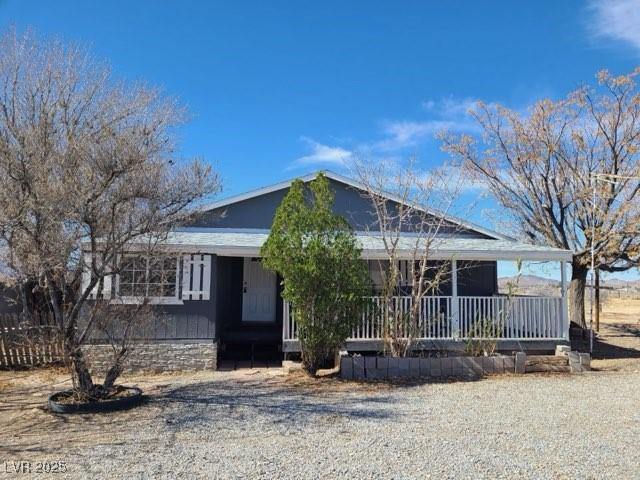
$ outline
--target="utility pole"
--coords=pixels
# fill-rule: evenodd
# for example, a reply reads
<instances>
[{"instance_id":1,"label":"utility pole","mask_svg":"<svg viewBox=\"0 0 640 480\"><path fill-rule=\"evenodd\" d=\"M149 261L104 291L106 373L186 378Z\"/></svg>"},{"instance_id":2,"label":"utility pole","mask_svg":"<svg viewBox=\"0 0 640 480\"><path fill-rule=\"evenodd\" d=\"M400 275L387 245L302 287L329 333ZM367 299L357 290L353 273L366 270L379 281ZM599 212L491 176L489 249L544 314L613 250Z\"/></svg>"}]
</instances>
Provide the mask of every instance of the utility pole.
<instances>
[{"instance_id":1,"label":"utility pole","mask_svg":"<svg viewBox=\"0 0 640 480\"><path fill-rule=\"evenodd\" d=\"M593 327L594 319L596 322L596 328L599 332L600 303L599 278L599 268L596 272L595 263L596 258L595 241L596 230L595 225L597 217L597 181L603 181L615 185L621 179L640 179L640 176L629 176L625 175L591 172L589 176L592 184L592 208L591 241L590 252L591 256L590 275L591 279L590 292L590 311L589 332L590 352L593 353Z\"/></svg>"},{"instance_id":2,"label":"utility pole","mask_svg":"<svg viewBox=\"0 0 640 480\"><path fill-rule=\"evenodd\" d=\"M594 310L594 304L595 300L594 295L594 288L595 280L594 276L595 270L595 231L596 233L595 225L597 216L596 215L596 197L597 193L596 189L599 176L596 172L591 177L593 189L592 192L592 227L590 255L591 256L590 275L591 279L590 296L590 310L589 333L589 349L590 353L593 353L593 332Z\"/></svg>"},{"instance_id":3,"label":"utility pole","mask_svg":"<svg viewBox=\"0 0 640 480\"><path fill-rule=\"evenodd\" d=\"M595 321L595 329L598 333L600 329L600 309L601 305L600 298L600 270L596 268L595 275L595 309L594 313Z\"/></svg>"}]
</instances>

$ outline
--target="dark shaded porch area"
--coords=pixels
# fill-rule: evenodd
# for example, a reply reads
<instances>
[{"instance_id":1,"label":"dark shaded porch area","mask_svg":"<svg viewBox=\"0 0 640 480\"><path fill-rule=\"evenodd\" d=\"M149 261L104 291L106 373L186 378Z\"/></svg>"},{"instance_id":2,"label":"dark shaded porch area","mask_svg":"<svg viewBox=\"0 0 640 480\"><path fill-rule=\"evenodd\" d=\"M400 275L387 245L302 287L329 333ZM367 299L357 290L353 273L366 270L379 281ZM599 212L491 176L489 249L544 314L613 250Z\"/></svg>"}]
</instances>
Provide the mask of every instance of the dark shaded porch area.
<instances>
[{"instance_id":1,"label":"dark shaded porch area","mask_svg":"<svg viewBox=\"0 0 640 480\"><path fill-rule=\"evenodd\" d=\"M280 294L280 279L274 275L265 273L262 269L257 258L229 257L217 256L217 270L218 274L216 312L218 321L217 332L219 340L219 366L223 369L246 367L273 367L281 365L282 355L282 300ZM260 292L261 298L269 304L265 318L247 311L252 305L250 294L257 288ZM253 280L245 277L253 274ZM256 281L256 270L260 273Z\"/></svg>"}]
</instances>

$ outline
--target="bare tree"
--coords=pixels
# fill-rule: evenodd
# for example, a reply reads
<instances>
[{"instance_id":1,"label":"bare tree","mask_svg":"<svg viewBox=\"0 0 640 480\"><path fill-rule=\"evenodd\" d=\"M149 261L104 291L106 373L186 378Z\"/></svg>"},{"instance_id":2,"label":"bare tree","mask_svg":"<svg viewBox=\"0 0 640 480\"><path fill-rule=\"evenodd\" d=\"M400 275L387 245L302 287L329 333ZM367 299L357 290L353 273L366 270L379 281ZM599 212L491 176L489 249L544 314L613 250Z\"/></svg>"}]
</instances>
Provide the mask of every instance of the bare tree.
<instances>
[{"instance_id":1,"label":"bare tree","mask_svg":"<svg viewBox=\"0 0 640 480\"><path fill-rule=\"evenodd\" d=\"M640 175L640 98L635 81L640 69L628 75L614 76L605 71L598 73L598 86L580 88L559 101L541 100L525 115L498 105L480 104L470 113L483 130L484 136L478 140L468 136L441 135L444 149L463 162L467 170L484 182L492 194L507 211L512 228L530 241L548 244L573 251L570 303L571 321L585 328L584 296L592 239L596 250L596 268L605 272L624 271L640 263L640 238L638 225L640 221L640 183L631 177ZM615 182L597 182L594 205L592 193L594 175L604 173L615 176Z\"/></svg>"},{"instance_id":2,"label":"bare tree","mask_svg":"<svg viewBox=\"0 0 640 480\"><path fill-rule=\"evenodd\" d=\"M422 305L424 297L438 293L443 282L450 281L451 265L449 261L434 260L433 251L442 240L442 235L456 232L461 226L450 220L449 215L454 208L461 186L460 178L456 179L446 178L447 168L426 172L417 169L415 159L402 164L389 161L372 161L356 160L353 164L354 175L365 188L365 195L372 205L370 233L380 239L384 247L385 258L377 260L382 284L382 300L381 311L384 333L385 347L392 356L405 356L410 352L424 322ZM400 296L409 297L409 305L403 305Z\"/></svg>"},{"instance_id":3,"label":"bare tree","mask_svg":"<svg viewBox=\"0 0 640 480\"><path fill-rule=\"evenodd\" d=\"M172 228L189 217L203 197L219 190L219 179L210 167L198 161L182 162L178 167L173 142L175 128L184 117L175 102L162 96L157 90L139 86L128 86L112 79L108 68L77 47L68 47L56 41L42 41L29 34L20 37L11 31L0 39L0 240L6 253L6 262L23 282L34 281L46 298L48 307L64 339L65 352L69 359L76 389L87 397L100 396L105 390L94 384L83 355L82 347L95 326L107 280L118 273L118 257L137 243L146 254L153 253ZM80 289L82 274L89 278ZM87 318L81 326L78 321L81 314ZM97 292L98 301L89 300Z\"/></svg>"}]
</instances>

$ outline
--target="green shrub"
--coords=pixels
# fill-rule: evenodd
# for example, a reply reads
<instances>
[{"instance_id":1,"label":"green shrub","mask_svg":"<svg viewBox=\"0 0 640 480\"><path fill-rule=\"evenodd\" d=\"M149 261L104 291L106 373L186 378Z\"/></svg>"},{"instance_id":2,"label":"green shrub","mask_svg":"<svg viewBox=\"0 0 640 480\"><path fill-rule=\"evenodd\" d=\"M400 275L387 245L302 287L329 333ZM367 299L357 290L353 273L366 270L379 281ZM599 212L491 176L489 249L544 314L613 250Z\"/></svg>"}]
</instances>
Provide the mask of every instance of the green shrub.
<instances>
[{"instance_id":1,"label":"green shrub","mask_svg":"<svg viewBox=\"0 0 640 480\"><path fill-rule=\"evenodd\" d=\"M288 193L277 210L269 236L261 251L265 267L280 274L283 279L283 298L289 301L293 310L302 351L303 367L314 375L318 369L329 365L349 335L354 324L360 317L368 284L368 274L355 236L348 222L342 217L333 213L333 194L324 175L320 174L306 187L300 179L293 182Z\"/></svg>"}]
</instances>

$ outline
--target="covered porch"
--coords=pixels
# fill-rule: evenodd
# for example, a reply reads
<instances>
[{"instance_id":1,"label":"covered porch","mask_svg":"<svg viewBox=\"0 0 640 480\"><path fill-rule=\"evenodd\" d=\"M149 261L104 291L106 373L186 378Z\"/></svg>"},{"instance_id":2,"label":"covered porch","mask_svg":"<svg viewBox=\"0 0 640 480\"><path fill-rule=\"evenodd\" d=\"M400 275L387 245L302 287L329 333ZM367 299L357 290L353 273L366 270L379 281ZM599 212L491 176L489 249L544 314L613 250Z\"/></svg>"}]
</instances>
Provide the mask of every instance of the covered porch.
<instances>
[{"instance_id":1,"label":"covered porch","mask_svg":"<svg viewBox=\"0 0 640 480\"><path fill-rule=\"evenodd\" d=\"M478 338L475 331L479 318L490 325L490 337L499 341L499 350L548 351L569 341L569 319L567 311L567 264L572 258L572 252L561 249L529 244L507 239L441 236L430 243L429 260L449 262L451 266L449 282L437 295L421 298L417 334L413 336L415 348L439 350L463 350L469 337ZM168 242L174 250L212 254L218 257L217 330L222 342L231 345L254 339L254 334L264 340L267 329L270 342L285 353L300 351L295 319L287 302L282 300L275 279L269 281L270 312L275 312L275 317L261 318L255 323L242 316L245 289L243 267L254 264L246 259L259 260L261 247L269 234L264 230L187 229L171 234ZM560 266L560 294L545 296L503 295L497 290L497 278L492 278L487 272L488 265L500 261L521 262L554 262ZM380 312L382 298L374 293L370 297L369 307L357 321L346 343L347 351L381 351L383 347L383 327ZM381 237L373 233L356 232L364 261L383 261L388 258ZM408 235L399 241L400 259L411 260L416 238ZM410 311L413 301L400 290L390 306L400 313ZM480 266L471 277L464 266L470 263ZM258 279L268 278L259 274ZM484 273L478 273L484 267Z\"/></svg>"},{"instance_id":2,"label":"covered porch","mask_svg":"<svg viewBox=\"0 0 640 480\"><path fill-rule=\"evenodd\" d=\"M443 290L447 294L422 297L418 303L418 324L406 325L407 337L412 337L414 350L434 350L463 351L468 340L496 340L498 351L522 350L536 352L553 351L556 345L569 344L569 318L567 308L567 262L571 260L571 252L554 248L534 246L511 241L468 239L444 239L430 258L450 262L450 280ZM469 286L459 279L464 275L460 267L472 263L485 264L499 261L514 261L557 262L560 270L559 295L537 296L499 293L497 287L493 291L488 287L491 294L469 295ZM383 309L391 310L397 318L407 318L414 305L412 296L395 295L386 305L384 296L367 296L367 307L355 324L345 346L347 351L378 352L383 349L385 330ZM295 316L290 305L285 301L283 305L283 352L300 352ZM384 252L370 247L363 252L367 259L384 259Z\"/></svg>"}]
</instances>

